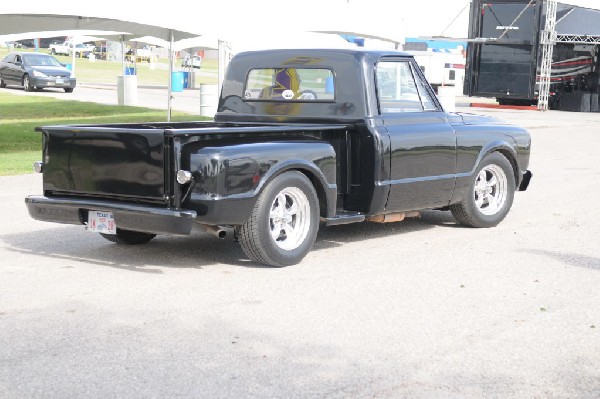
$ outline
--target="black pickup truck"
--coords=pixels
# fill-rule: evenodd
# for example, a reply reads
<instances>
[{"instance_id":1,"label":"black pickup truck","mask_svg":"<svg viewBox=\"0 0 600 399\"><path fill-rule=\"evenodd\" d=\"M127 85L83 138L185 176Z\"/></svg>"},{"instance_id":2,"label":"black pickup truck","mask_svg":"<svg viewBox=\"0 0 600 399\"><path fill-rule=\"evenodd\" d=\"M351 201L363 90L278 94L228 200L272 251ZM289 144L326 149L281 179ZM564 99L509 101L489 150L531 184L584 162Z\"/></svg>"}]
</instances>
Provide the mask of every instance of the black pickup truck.
<instances>
[{"instance_id":1,"label":"black pickup truck","mask_svg":"<svg viewBox=\"0 0 600 399\"><path fill-rule=\"evenodd\" d=\"M143 244L159 234L188 235L197 224L220 237L232 229L247 256L254 261L275 266L297 264L312 247L320 224L331 225L366 221L391 222L417 215L421 209L448 209L463 226L495 227L508 214L516 190L526 190L532 174L528 171L531 139L527 131L487 117L446 113L412 57L397 51L312 50L273 50L241 53L231 60L221 92L218 110L213 122L48 126L36 129L43 134L43 160L34 164L37 171L43 173L43 196L28 196L26 202L30 215L37 220L83 225L115 243Z\"/></svg>"}]
</instances>

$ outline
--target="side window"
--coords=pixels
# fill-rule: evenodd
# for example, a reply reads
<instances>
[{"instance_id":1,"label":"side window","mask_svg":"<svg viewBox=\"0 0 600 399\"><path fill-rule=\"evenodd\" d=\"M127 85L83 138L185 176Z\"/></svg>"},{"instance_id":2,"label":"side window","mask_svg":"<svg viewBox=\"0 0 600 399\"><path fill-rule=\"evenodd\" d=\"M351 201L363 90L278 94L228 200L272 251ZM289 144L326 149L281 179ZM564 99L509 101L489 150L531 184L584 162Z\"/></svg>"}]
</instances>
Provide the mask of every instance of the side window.
<instances>
[{"instance_id":1,"label":"side window","mask_svg":"<svg viewBox=\"0 0 600 399\"><path fill-rule=\"evenodd\" d=\"M424 110L414 78L408 61L382 61L377 64L376 74L378 97L380 109L382 114L409 112L421 112Z\"/></svg>"},{"instance_id":2,"label":"side window","mask_svg":"<svg viewBox=\"0 0 600 399\"><path fill-rule=\"evenodd\" d=\"M417 83L418 91L425 111L437 111L439 110L437 106L435 101L433 100L429 90L427 88L428 83L424 80L422 76L420 76L415 72L415 79Z\"/></svg>"},{"instance_id":3,"label":"side window","mask_svg":"<svg viewBox=\"0 0 600 399\"><path fill-rule=\"evenodd\" d=\"M16 54L14 62L17 63L23 62L22 61L21 56L17 55Z\"/></svg>"}]
</instances>

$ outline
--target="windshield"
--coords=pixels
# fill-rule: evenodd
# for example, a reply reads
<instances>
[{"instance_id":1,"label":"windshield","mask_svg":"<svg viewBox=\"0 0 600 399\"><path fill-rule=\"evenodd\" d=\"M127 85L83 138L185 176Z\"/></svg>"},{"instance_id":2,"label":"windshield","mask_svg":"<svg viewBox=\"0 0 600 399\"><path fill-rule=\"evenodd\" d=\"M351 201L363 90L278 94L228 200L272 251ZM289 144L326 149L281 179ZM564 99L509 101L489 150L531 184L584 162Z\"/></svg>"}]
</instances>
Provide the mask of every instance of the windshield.
<instances>
[{"instance_id":1,"label":"windshield","mask_svg":"<svg viewBox=\"0 0 600 399\"><path fill-rule=\"evenodd\" d=\"M56 59L48 55L34 54L27 55L23 55L24 63L30 66L63 66Z\"/></svg>"}]
</instances>

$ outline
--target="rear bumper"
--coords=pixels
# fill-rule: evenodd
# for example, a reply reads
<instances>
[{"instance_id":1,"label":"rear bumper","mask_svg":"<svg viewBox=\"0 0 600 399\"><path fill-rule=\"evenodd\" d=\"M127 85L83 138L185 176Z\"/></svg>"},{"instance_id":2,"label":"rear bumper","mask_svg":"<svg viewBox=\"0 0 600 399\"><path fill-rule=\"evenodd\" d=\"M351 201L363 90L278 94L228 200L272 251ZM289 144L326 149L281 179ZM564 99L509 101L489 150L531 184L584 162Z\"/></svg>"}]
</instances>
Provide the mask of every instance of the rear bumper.
<instances>
[{"instance_id":1,"label":"rear bumper","mask_svg":"<svg viewBox=\"0 0 600 399\"><path fill-rule=\"evenodd\" d=\"M157 234L178 235L189 235L197 215L194 210L177 210L148 206L109 201L65 198L50 198L43 196L30 196L25 198L25 202L31 217L36 220L67 224L86 224L88 210L94 210L112 212L114 216L117 227L123 229Z\"/></svg>"}]
</instances>

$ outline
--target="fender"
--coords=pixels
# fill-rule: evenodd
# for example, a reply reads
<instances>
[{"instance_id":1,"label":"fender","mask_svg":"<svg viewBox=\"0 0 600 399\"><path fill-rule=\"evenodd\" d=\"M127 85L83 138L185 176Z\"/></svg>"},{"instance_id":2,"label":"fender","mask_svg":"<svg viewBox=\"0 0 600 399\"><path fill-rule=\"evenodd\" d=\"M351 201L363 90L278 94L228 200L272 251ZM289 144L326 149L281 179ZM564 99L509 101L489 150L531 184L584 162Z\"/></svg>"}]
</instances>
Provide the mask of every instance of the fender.
<instances>
[{"instance_id":1,"label":"fender","mask_svg":"<svg viewBox=\"0 0 600 399\"><path fill-rule=\"evenodd\" d=\"M477 169L484 157L493 152L500 152L505 156L512 165L517 189L518 188L523 177L520 171L519 159L516 147L516 143L509 143L509 141L502 139L498 139L487 143L487 144L482 147L470 170L462 173L457 173L456 178L456 184L453 197L450 203L452 204L462 201L463 198L469 187Z\"/></svg>"},{"instance_id":2,"label":"fender","mask_svg":"<svg viewBox=\"0 0 600 399\"><path fill-rule=\"evenodd\" d=\"M248 142L218 146L209 146L181 152L184 157L181 164L189 163L189 169L194 177L189 196L182 204L182 208L194 210L198 213L197 222L208 224L235 225L242 224L248 219L261 191L273 177L285 171L294 169L304 172L314 184L324 209L322 213L326 216L335 215L337 192L337 166L335 149L328 143L312 139L308 140L300 138L291 140L260 142Z\"/></svg>"}]
</instances>

